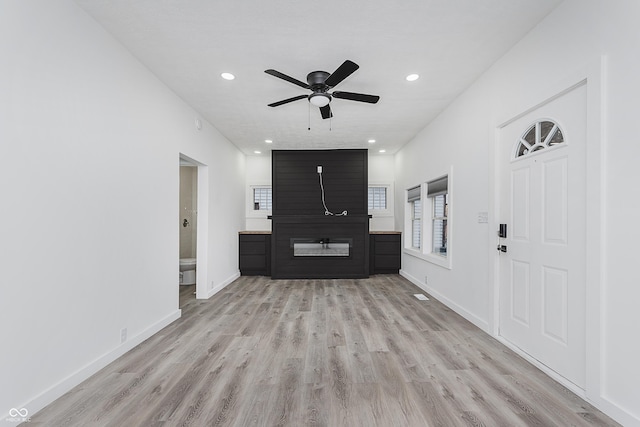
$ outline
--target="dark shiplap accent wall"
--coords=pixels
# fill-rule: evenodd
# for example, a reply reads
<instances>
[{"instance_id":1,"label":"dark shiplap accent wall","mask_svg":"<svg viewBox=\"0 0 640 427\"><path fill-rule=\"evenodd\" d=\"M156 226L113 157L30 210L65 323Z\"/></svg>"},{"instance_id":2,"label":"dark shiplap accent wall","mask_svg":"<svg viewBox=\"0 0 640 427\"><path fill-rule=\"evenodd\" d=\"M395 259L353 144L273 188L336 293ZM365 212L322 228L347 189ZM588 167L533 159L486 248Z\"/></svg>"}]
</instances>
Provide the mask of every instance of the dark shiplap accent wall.
<instances>
[{"instance_id":1,"label":"dark shiplap accent wall","mask_svg":"<svg viewBox=\"0 0 640 427\"><path fill-rule=\"evenodd\" d=\"M369 219L367 210L368 162L367 150L273 150L272 158L273 211L272 218L272 278L348 278L367 277L369 272ZM293 257L291 238L326 238L333 239L348 238L352 243L349 257ZM347 210L348 216L327 216L323 206L317 166L323 166L323 181L327 208L336 215Z\"/></svg>"},{"instance_id":2,"label":"dark shiplap accent wall","mask_svg":"<svg viewBox=\"0 0 640 427\"><path fill-rule=\"evenodd\" d=\"M324 215L317 166L323 166L323 179L327 209L338 214L346 209L350 215L367 215L367 184L368 180L367 157L367 150L309 150L299 151L281 150L272 152L273 216L288 215Z\"/></svg>"}]
</instances>

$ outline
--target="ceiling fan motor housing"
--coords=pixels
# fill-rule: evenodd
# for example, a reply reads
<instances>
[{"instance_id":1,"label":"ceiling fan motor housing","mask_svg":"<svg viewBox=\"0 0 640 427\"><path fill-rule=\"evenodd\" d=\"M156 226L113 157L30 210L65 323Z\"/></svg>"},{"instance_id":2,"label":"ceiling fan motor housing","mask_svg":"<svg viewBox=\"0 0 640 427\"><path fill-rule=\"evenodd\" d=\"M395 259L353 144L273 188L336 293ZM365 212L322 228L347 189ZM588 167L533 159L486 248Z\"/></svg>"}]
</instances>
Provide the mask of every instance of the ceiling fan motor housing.
<instances>
[{"instance_id":1,"label":"ceiling fan motor housing","mask_svg":"<svg viewBox=\"0 0 640 427\"><path fill-rule=\"evenodd\" d=\"M330 88L325 84L326 79L329 77L330 73L323 71L313 71L307 75L307 81L312 91L316 92L322 91L323 92Z\"/></svg>"}]
</instances>

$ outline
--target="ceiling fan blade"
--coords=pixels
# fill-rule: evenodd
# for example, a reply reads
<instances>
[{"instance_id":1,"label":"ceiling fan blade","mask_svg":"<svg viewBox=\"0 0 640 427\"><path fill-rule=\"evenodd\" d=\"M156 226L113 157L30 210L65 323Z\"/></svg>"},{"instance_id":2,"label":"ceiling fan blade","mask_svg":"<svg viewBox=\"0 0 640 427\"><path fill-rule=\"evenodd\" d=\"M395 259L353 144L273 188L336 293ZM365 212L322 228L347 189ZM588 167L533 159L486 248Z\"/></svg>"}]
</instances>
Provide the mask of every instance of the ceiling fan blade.
<instances>
[{"instance_id":1,"label":"ceiling fan blade","mask_svg":"<svg viewBox=\"0 0 640 427\"><path fill-rule=\"evenodd\" d=\"M272 69L265 70L265 74L266 73L284 80L294 84L302 87L306 89L310 89L310 86L308 84L289 76L277 71Z\"/></svg>"},{"instance_id":2,"label":"ceiling fan blade","mask_svg":"<svg viewBox=\"0 0 640 427\"><path fill-rule=\"evenodd\" d=\"M350 92L333 92L331 95L336 98L345 99L355 101L370 103L374 104L378 102L381 97L374 95L363 94Z\"/></svg>"},{"instance_id":3,"label":"ceiling fan blade","mask_svg":"<svg viewBox=\"0 0 640 427\"><path fill-rule=\"evenodd\" d=\"M331 117L333 117L330 106L328 103L327 105L319 108L323 119L327 119Z\"/></svg>"},{"instance_id":4,"label":"ceiling fan blade","mask_svg":"<svg viewBox=\"0 0 640 427\"><path fill-rule=\"evenodd\" d=\"M359 66L350 60L346 60L343 64L338 67L325 81L325 84L330 87L334 87L344 80L359 68Z\"/></svg>"},{"instance_id":5,"label":"ceiling fan blade","mask_svg":"<svg viewBox=\"0 0 640 427\"><path fill-rule=\"evenodd\" d=\"M270 107L276 107L287 103L306 98L309 96L305 95L299 95L294 97L283 100L269 104L267 105Z\"/></svg>"}]
</instances>

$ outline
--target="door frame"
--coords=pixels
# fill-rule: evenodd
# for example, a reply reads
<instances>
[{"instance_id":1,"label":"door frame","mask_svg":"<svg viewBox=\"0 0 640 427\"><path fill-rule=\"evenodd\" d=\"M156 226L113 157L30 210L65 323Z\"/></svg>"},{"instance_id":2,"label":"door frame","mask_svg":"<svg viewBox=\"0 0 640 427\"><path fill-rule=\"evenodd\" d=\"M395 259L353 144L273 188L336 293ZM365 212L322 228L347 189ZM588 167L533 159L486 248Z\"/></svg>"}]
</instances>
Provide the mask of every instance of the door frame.
<instances>
[{"instance_id":1,"label":"door frame","mask_svg":"<svg viewBox=\"0 0 640 427\"><path fill-rule=\"evenodd\" d=\"M197 170L197 205L196 228L196 299L204 299L208 298L207 286L208 280L208 264L207 260L208 256L208 223L209 189L208 166L182 153L179 153L179 160L186 161L196 166Z\"/></svg>"},{"instance_id":2,"label":"door frame","mask_svg":"<svg viewBox=\"0 0 640 427\"><path fill-rule=\"evenodd\" d=\"M491 297L489 302L492 315L489 326L492 336L551 377L578 395L586 399L603 404L601 375L603 355L602 318L603 309L601 304L604 279L602 246L605 215L603 188L604 154L603 116L604 112L602 106L604 85L605 57L600 58L557 81L549 84L545 91L538 91L534 96L524 97L505 110L493 127L493 142L490 146L489 161L489 183L490 187L489 202L490 209L489 222L496 233L489 231L488 250L494 255L490 258L493 262L489 270L489 281L493 284ZM586 340L585 345L585 389L580 389L521 350L511 344L499 335L499 294L500 288L499 261L499 253L496 249L498 224L497 217L500 207L498 156L500 132L501 128L557 98L562 96L580 85L586 85L587 95L587 114L585 151L587 176L585 184L586 188L586 263L585 270L586 280L585 311L587 315L585 321Z\"/></svg>"}]
</instances>

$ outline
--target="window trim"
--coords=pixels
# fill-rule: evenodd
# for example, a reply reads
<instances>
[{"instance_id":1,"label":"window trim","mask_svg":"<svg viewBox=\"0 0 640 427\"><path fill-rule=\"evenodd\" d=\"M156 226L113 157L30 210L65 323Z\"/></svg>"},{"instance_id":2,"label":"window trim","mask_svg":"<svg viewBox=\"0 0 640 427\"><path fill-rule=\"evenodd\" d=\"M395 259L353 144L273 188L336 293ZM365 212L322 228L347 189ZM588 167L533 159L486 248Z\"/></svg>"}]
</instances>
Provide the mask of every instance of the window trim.
<instances>
[{"instance_id":1,"label":"window trim","mask_svg":"<svg viewBox=\"0 0 640 427\"><path fill-rule=\"evenodd\" d=\"M419 250L411 246L412 235L411 230L411 215L408 198L408 188L405 192L405 239L403 252L408 255L442 267L451 270L453 263L453 229L452 225L453 205L453 190L452 186L453 172L453 167L450 167L448 171L436 175L432 178L420 184L423 215L421 229L421 247ZM447 178L447 192L448 196L447 211L447 255L445 256L433 253L433 232L432 227L433 197L428 197L428 183L435 182L445 177ZM429 221L425 221L425 212L428 212L429 217Z\"/></svg>"},{"instance_id":2,"label":"window trim","mask_svg":"<svg viewBox=\"0 0 640 427\"><path fill-rule=\"evenodd\" d=\"M385 183L369 183L367 189L367 199L368 195L369 188L376 187L382 187L386 189L386 209L368 209L368 214L374 217L390 217L394 216L394 203L393 184Z\"/></svg>"},{"instance_id":3,"label":"window trim","mask_svg":"<svg viewBox=\"0 0 640 427\"><path fill-rule=\"evenodd\" d=\"M253 198L252 196L253 207L253 211L270 211L273 209L260 209L261 203L264 197L266 204L271 206L273 201L272 190L270 187L259 187L257 186L252 188ZM256 209L256 198L257 194L255 193L259 193L258 195L259 199L258 204L259 209Z\"/></svg>"},{"instance_id":4,"label":"window trim","mask_svg":"<svg viewBox=\"0 0 640 427\"><path fill-rule=\"evenodd\" d=\"M424 187L423 183L418 185L412 186L406 189L404 198L405 210L404 244L404 250L413 254L419 254L422 252L424 245L424 210L423 195ZM421 200L421 208L422 214L420 228L420 247L413 247L413 203L417 200Z\"/></svg>"},{"instance_id":5,"label":"window trim","mask_svg":"<svg viewBox=\"0 0 640 427\"><path fill-rule=\"evenodd\" d=\"M254 210L254 189L259 188L268 188L272 189L272 184L249 184L246 193L246 218L265 218L270 215L272 215L272 210ZM273 198L273 192L272 195Z\"/></svg>"}]
</instances>

